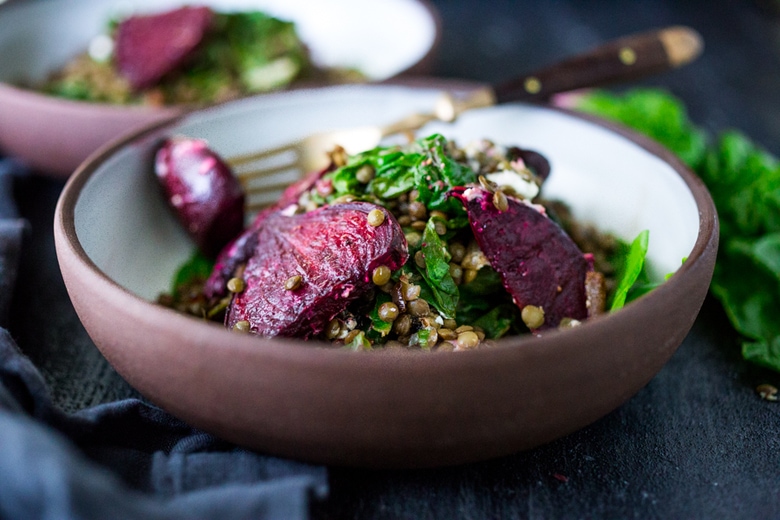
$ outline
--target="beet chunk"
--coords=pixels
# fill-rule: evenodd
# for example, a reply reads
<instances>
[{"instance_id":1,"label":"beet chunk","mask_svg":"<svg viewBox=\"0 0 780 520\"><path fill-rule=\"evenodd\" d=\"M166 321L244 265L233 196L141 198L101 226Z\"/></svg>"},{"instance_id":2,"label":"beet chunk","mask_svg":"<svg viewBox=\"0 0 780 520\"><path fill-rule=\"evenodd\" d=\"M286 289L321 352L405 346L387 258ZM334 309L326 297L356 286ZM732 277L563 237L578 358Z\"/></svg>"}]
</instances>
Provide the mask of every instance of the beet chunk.
<instances>
[{"instance_id":1,"label":"beet chunk","mask_svg":"<svg viewBox=\"0 0 780 520\"><path fill-rule=\"evenodd\" d=\"M549 162L543 155L535 151L526 149L522 149L518 147L512 147L507 150L508 157L512 160L520 159L541 181L545 181L549 176L551 169Z\"/></svg>"},{"instance_id":2,"label":"beet chunk","mask_svg":"<svg viewBox=\"0 0 780 520\"><path fill-rule=\"evenodd\" d=\"M240 235L225 246L216 259L215 265L204 287L204 292L207 297L222 296L227 293L226 286L228 280L234 276L238 267L246 262L253 253L256 243L258 230L269 215L297 203L301 195L309 190L330 168L312 172L286 188L279 199L274 205L264 209L258 213L250 227L243 231Z\"/></svg>"},{"instance_id":3,"label":"beet chunk","mask_svg":"<svg viewBox=\"0 0 780 520\"><path fill-rule=\"evenodd\" d=\"M500 211L494 206L492 193L480 188L454 190L453 195L463 202L476 240L492 266L499 274L518 308L532 305L543 308L545 320L538 330L557 327L563 317L581 320L587 317L585 286L585 278L590 266L584 255L566 233L542 212L540 207L507 196L508 209Z\"/></svg>"},{"instance_id":4,"label":"beet chunk","mask_svg":"<svg viewBox=\"0 0 780 520\"><path fill-rule=\"evenodd\" d=\"M238 321L249 321L251 332L265 336L311 337L321 332L332 318L347 307L350 302L367 294L373 288L372 271L382 264L393 270L400 268L408 258L407 244L400 225L390 213L380 207L385 214L385 221L375 228L367 222L368 212L379 207L364 201L323 207L308 213L286 216L286 212L276 211L267 216L257 232L256 247L244 270L245 290L234 297L226 316L226 325L231 329ZM293 290L285 289L285 283L294 276L301 276L300 286Z\"/></svg>"},{"instance_id":5,"label":"beet chunk","mask_svg":"<svg viewBox=\"0 0 780 520\"><path fill-rule=\"evenodd\" d=\"M117 26L115 41L115 60L118 71L130 84L135 91L153 86L164 76L186 61L205 36L213 20L213 12L207 7L184 7L155 15L129 17Z\"/></svg>"},{"instance_id":6,"label":"beet chunk","mask_svg":"<svg viewBox=\"0 0 780 520\"><path fill-rule=\"evenodd\" d=\"M168 201L180 220L199 248L204 254L213 257L242 231L244 220L244 201L245 197L242 187L229 168L218 155L209 149L205 141L187 138L173 138L165 141L156 154L155 172Z\"/></svg>"}]
</instances>

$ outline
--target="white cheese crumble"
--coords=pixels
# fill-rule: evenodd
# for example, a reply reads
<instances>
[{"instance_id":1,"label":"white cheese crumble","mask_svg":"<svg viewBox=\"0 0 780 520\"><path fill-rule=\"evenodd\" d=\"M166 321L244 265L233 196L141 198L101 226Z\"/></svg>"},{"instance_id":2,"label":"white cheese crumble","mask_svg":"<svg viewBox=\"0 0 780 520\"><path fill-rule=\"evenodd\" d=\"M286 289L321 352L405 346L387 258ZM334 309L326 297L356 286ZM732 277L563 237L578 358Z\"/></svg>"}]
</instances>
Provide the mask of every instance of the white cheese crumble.
<instances>
[{"instance_id":1,"label":"white cheese crumble","mask_svg":"<svg viewBox=\"0 0 780 520\"><path fill-rule=\"evenodd\" d=\"M531 180L525 178L512 170L502 170L497 172L485 175L486 179L493 182L499 186L508 186L512 188L516 194L530 200L536 197L539 193L539 186Z\"/></svg>"}]
</instances>

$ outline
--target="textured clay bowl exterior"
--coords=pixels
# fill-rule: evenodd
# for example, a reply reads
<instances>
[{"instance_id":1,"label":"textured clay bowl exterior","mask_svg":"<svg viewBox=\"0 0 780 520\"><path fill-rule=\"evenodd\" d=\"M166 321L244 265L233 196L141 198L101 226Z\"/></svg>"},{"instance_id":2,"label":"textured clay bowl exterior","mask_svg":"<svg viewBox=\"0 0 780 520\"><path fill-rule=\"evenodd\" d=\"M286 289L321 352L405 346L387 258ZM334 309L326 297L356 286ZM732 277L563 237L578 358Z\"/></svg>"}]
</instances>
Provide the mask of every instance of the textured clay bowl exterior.
<instances>
[{"instance_id":1,"label":"textured clay bowl exterior","mask_svg":"<svg viewBox=\"0 0 780 520\"><path fill-rule=\"evenodd\" d=\"M183 113L186 107L155 107L124 106L68 100L17 87L14 83L23 80L35 84L86 48L90 38L100 32L118 4L96 0L29 0L0 7L0 150L3 154L17 157L41 174L64 178L99 147L124 134ZM434 54L440 40L440 18L434 7L425 0L384 0L379 4L363 4L358 0L341 0L311 9L312 15L306 14L306 0L201 0L198 4L214 6L218 10L263 9L307 25L313 50L321 46L322 64L351 66L353 60L366 64L381 64L390 50L386 66L362 67L370 81L377 82L404 75L428 72ZM183 4L178 0L130 0L121 6L156 11L165 10ZM325 35L323 24L334 22L331 18L319 16L315 11L328 8L346 29L338 35L345 41L340 43ZM362 34L362 44L345 40L343 34ZM365 21L372 7L379 9L384 14ZM404 45L393 45L387 42L404 40ZM409 31L416 31L417 38L409 38Z\"/></svg>"},{"instance_id":2,"label":"textured clay bowl exterior","mask_svg":"<svg viewBox=\"0 0 780 520\"><path fill-rule=\"evenodd\" d=\"M693 324L710 284L717 250L718 224L713 202L703 184L664 148L627 130L554 109L521 105L485 110L459 121L466 130L484 114L493 129L504 121L562 119L580 129L608 134L667 168L693 210L686 224L694 229L686 261L665 284L613 314L591 320L576 329L502 340L495 348L457 353L358 353L316 347L303 341L265 339L228 332L218 324L205 323L156 305L123 286L104 271L118 253L112 250L116 241L134 241L140 252L154 233L150 229L117 231L108 228L101 216L113 203L98 211L88 207L116 189L127 195L131 185L109 186L109 181L118 183L116 169L129 156L140 155L138 165L149 160L154 141L182 127L157 125L133 139L104 149L70 179L57 206L55 221L56 247L62 273L75 308L91 338L117 371L151 401L191 424L236 443L268 453L319 463L371 467L432 467L486 459L532 448L584 427L621 405L652 379L679 346ZM216 140L217 149L223 141L208 131L213 120L233 121L248 110L221 107L187 129ZM138 188L147 198L156 196L150 171L139 175ZM138 208L166 226L170 218L154 204ZM156 266L170 276L170 264L161 256ZM368 89L390 99L399 92ZM358 104L367 87L350 96ZM173 247L173 239L149 247ZM406 109L419 108L420 103L408 102ZM553 157L553 176L560 160ZM279 97L278 106L290 97Z\"/></svg>"}]
</instances>

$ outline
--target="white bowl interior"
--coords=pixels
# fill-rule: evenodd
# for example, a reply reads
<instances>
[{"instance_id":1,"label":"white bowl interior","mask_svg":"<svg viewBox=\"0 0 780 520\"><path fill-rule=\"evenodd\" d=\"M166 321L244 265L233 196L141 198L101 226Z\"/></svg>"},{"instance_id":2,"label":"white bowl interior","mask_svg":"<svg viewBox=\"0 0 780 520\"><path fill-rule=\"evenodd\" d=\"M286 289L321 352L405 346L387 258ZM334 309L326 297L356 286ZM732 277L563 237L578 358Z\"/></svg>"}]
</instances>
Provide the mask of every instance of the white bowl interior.
<instances>
[{"instance_id":1,"label":"white bowl interior","mask_svg":"<svg viewBox=\"0 0 780 520\"><path fill-rule=\"evenodd\" d=\"M308 91L298 91L238 101L187 116L172 128L123 147L100 163L84 187L75 208L75 226L79 240L88 256L107 276L143 298L152 299L169 287L174 271L193 252L193 246L166 207L151 170L155 144L162 135L181 134L207 139L217 152L227 157L276 145L318 131L394 121L411 112L430 110L439 94L439 90L386 86L350 86ZM545 195L567 201L576 217L629 241L645 228L650 231L648 260L652 277L658 280L677 269L692 250L698 234L699 214L691 191L671 166L626 138L577 117L546 108L516 104L470 111L452 125L434 124L421 130L422 135L436 130L463 143L487 137L498 143L536 149L551 161L552 173L545 187Z\"/></svg>"},{"instance_id":2,"label":"white bowl interior","mask_svg":"<svg viewBox=\"0 0 780 520\"><path fill-rule=\"evenodd\" d=\"M301 37L310 47L315 63L326 66L356 67L374 81L391 77L414 65L426 55L435 41L437 27L430 11L416 0L330 0L326 2L312 2L305 0L198 0L197 5L208 5L219 11L238 11L258 9L296 23ZM185 4L180 0L29 0L22 3L3 7L0 11L0 81L37 83L79 53L83 52L92 38L104 31L108 20L117 13L132 13L159 12Z\"/></svg>"}]
</instances>

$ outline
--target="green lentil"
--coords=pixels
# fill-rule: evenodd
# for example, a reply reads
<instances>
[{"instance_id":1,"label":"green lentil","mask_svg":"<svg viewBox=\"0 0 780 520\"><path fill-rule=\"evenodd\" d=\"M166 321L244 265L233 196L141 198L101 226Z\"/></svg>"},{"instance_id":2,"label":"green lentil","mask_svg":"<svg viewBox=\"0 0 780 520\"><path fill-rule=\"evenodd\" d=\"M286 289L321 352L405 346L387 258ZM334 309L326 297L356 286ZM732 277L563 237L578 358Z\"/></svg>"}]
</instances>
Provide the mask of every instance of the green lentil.
<instances>
[{"instance_id":1,"label":"green lentil","mask_svg":"<svg viewBox=\"0 0 780 520\"><path fill-rule=\"evenodd\" d=\"M399 309L394 303L390 302L385 302L380 306L378 310L378 314L380 319L386 322L392 322L396 320L399 315Z\"/></svg>"},{"instance_id":2,"label":"green lentil","mask_svg":"<svg viewBox=\"0 0 780 520\"><path fill-rule=\"evenodd\" d=\"M375 285L382 286L389 282L392 274L390 269L386 266L380 265L373 270L372 276L372 280Z\"/></svg>"},{"instance_id":3,"label":"green lentil","mask_svg":"<svg viewBox=\"0 0 780 520\"><path fill-rule=\"evenodd\" d=\"M296 290L301 287L302 283L302 278L300 275L296 275L289 278L285 281L284 286L285 290L292 291Z\"/></svg>"},{"instance_id":4,"label":"green lentil","mask_svg":"<svg viewBox=\"0 0 780 520\"><path fill-rule=\"evenodd\" d=\"M228 280L227 284L227 288L229 292L234 293L238 293L242 292L245 288L245 281L241 278L235 277Z\"/></svg>"},{"instance_id":5,"label":"green lentil","mask_svg":"<svg viewBox=\"0 0 780 520\"><path fill-rule=\"evenodd\" d=\"M418 299L420 295L421 291L421 286L413 284L406 283L402 283L402 295L405 300L410 302Z\"/></svg>"},{"instance_id":6,"label":"green lentil","mask_svg":"<svg viewBox=\"0 0 780 520\"><path fill-rule=\"evenodd\" d=\"M430 312L430 307L427 301L422 299L417 299L408 303L408 307L409 309L409 313L415 316L427 316Z\"/></svg>"},{"instance_id":7,"label":"green lentil","mask_svg":"<svg viewBox=\"0 0 780 520\"><path fill-rule=\"evenodd\" d=\"M458 334L457 341L458 347L465 349L470 349L476 347L479 343L479 338L477 334L473 331L466 331Z\"/></svg>"},{"instance_id":8,"label":"green lentil","mask_svg":"<svg viewBox=\"0 0 780 520\"><path fill-rule=\"evenodd\" d=\"M250 325L249 321L243 320L236 322L233 327L234 331L242 333L246 333L250 331Z\"/></svg>"},{"instance_id":9,"label":"green lentil","mask_svg":"<svg viewBox=\"0 0 780 520\"><path fill-rule=\"evenodd\" d=\"M521 318L529 329L536 329L540 327L544 324L545 320L544 310L540 307L533 305L525 305L521 311Z\"/></svg>"},{"instance_id":10,"label":"green lentil","mask_svg":"<svg viewBox=\"0 0 780 520\"><path fill-rule=\"evenodd\" d=\"M414 260L416 265L421 268L425 268L426 266L424 255L422 251L420 250L415 253Z\"/></svg>"},{"instance_id":11,"label":"green lentil","mask_svg":"<svg viewBox=\"0 0 780 520\"><path fill-rule=\"evenodd\" d=\"M411 316L407 314L402 314L399 318L395 320L393 326L393 330L399 337L400 342L400 337L404 336L408 334L411 328L412 324L412 320Z\"/></svg>"},{"instance_id":12,"label":"green lentil","mask_svg":"<svg viewBox=\"0 0 780 520\"><path fill-rule=\"evenodd\" d=\"M338 319L334 318L328 324L326 331L326 337L331 340L337 338L341 330L341 324Z\"/></svg>"},{"instance_id":13,"label":"green lentil","mask_svg":"<svg viewBox=\"0 0 780 520\"><path fill-rule=\"evenodd\" d=\"M379 209L372 209L367 215L367 220L369 224L373 227L377 227L381 225L385 220L385 215L383 211Z\"/></svg>"},{"instance_id":14,"label":"green lentil","mask_svg":"<svg viewBox=\"0 0 780 520\"><path fill-rule=\"evenodd\" d=\"M375 172L372 166L368 165L365 165L358 169L355 175L357 180L362 184L366 184L372 180L375 176Z\"/></svg>"}]
</instances>

